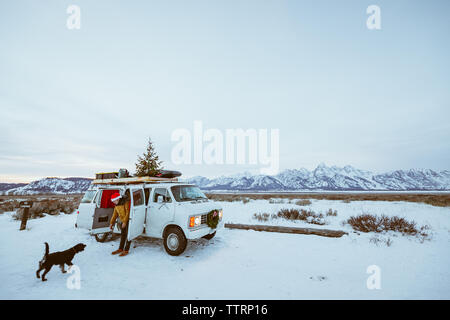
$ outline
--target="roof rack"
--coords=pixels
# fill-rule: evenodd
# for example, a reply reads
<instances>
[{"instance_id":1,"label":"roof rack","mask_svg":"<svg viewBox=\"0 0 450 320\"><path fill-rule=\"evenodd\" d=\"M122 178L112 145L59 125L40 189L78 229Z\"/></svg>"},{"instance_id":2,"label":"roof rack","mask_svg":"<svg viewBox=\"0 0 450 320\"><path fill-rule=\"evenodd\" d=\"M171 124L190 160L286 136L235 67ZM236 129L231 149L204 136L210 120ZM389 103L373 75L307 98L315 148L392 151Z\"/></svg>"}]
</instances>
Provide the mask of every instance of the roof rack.
<instances>
[{"instance_id":1,"label":"roof rack","mask_svg":"<svg viewBox=\"0 0 450 320\"><path fill-rule=\"evenodd\" d=\"M153 183L176 182L178 182L178 178L164 178L156 177L144 176L142 177L133 177L123 178L101 179L96 179L92 181L92 184L109 184L113 185L128 184L132 184Z\"/></svg>"}]
</instances>

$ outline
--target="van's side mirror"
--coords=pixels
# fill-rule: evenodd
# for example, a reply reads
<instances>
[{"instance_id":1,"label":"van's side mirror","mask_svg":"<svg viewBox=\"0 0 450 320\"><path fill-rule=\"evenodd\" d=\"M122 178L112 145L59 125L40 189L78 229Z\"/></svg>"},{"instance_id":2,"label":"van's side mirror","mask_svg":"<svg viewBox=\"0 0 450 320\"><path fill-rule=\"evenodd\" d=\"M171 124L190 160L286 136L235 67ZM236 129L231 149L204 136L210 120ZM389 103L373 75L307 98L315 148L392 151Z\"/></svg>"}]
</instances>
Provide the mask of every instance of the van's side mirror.
<instances>
[{"instance_id":1,"label":"van's side mirror","mask_svg":"<svg viewBox=\"0 0 450 320\"><path fill-rule=\"evenodd\" d=\"M157 203L163 203L164 201L163 200L163 196L159 195L157 198Z\"/></svg>"}]
</instances>

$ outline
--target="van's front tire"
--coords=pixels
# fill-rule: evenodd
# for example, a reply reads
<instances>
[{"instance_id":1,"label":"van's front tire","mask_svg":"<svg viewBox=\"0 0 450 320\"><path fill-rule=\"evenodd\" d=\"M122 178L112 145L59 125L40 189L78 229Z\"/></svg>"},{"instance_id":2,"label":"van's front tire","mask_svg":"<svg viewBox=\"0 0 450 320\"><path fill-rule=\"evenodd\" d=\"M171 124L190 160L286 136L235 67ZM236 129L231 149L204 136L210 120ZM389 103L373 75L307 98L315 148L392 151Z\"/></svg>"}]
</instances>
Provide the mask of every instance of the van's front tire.
<instances>
[{"instance_id":1,"label":"van's front tire","mask_svg":"<svg viewBox=\"0 0 450 320\"><path fill-rule=\"evenodd\" d=\"M107 232L106 233L96 234L94 235L97 242L101 242L102 243L104 242L110 237L111 233Z\"/></svg>"},{"instance_id":2,"label":"van's front tire","mask_svg":"<svg viewBox=\"0 0 450 320\"><path fill-rule=\"evenodd\" d=\"M172 227L168 228L164 235L163 240L165 249L168 254L173 256L177 256L184 252L186 248L187 244L187 240L182 230L176 227Z\"/></svg>"}]
</instances>

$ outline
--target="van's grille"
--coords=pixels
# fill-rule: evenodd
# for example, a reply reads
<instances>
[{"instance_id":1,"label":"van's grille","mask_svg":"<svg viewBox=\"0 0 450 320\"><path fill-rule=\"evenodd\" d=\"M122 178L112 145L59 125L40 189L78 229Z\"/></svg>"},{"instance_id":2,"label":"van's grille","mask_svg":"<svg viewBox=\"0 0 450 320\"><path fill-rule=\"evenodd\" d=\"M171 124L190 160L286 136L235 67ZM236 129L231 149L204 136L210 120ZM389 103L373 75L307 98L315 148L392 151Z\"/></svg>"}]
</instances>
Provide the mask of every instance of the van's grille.
<instances>
[{"instance_id":1,"label":"van's grille","mask_svg":"<svg viewBox=\"0 0 450 320\"><path fill-rule=\"evenodd\" d=\"M205 214L203 215L201 215L201 224L206 224L207 220L207 215Z\"/></svg>"}]
</instances>

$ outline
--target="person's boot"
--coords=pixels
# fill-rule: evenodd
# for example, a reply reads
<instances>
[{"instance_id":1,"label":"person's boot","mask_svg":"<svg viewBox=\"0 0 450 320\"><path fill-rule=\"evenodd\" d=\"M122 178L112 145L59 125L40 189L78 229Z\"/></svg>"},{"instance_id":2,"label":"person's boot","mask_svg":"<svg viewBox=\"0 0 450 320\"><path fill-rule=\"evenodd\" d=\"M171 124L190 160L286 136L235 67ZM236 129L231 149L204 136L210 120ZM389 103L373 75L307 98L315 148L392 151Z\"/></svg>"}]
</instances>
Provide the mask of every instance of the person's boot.
<instances>
[{"instance_id":1,"label":"person's boot","mask_svg":"<svg viewBox=\"0 0 450 320\"><path fill-rule=\"evenodd\" d=\"M119 256L122 257L127 255L128 253L128 251L124 251L122 252L121 252Z\"/></svg>"},{"instance_id":2,"label":"person's boot","mask_svg":"<svg viewBox=\"0 0 450 320\"><path fill-rule=\"evenodd\" d=\"M112 252L112 255L115 255L123 252L123 250L122 249L118 249L118 250Z\"/></svg>"}]
</instances>

